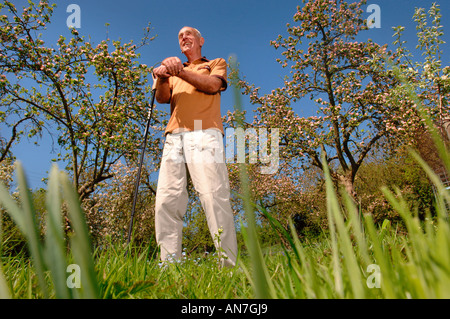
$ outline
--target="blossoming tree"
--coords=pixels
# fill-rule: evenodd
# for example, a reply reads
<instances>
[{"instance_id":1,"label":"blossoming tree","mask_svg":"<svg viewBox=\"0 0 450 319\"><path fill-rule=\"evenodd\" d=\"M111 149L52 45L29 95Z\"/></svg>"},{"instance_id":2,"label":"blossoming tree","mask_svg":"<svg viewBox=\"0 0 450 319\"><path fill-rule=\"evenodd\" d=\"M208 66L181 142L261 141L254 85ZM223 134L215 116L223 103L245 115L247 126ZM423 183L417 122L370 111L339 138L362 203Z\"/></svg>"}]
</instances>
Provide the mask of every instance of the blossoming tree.
<instances>
[{"instance_id":1,"label":"blossoming tree","mask_svg":"<svg viewBox=\"0 0 450 319\"><path fill-rule=\"evenodd\" d=\"M30 137L43 133L45 128L52 136L57 136L57 141L61 149L56 160L64 160L73 178L74 184L82 200L94 192L95 186L113 176L112 168L119 160L134 161L139 152L147 114L151 87L148 84L149 68L144 64L138 63L137 49L151 41L148 27L139 45L117 41L105 40L96 45L79 35L77 29L72 29L69 40L62 36L57 40L56 47L46 45L40 32L44 31L51 18L54 6L43 0L36 4L31 2L20 12L9 0L0 5L0 91L2 114L1 120L12 129L11 139L18 138L25 133L17 128L18 123L28 124L28 133ZM159 151L159 139L150 135L148 153ZM155 110L153 118L157 119L163 114Z\"/></svg>"},{"instance_id":2,"label":"blossoming tree","mask_svg":"<svg viewBox=\"0 0 450 319\"><path fill-rule=\"evenodd\" d=\"M299 6L294 16L295 25L287 24L288 37L280 36L270 44L277 49L283 49L283 58L278 60L284 69L290 66L290 74L285 77L283 86L263 95L259 93L260 88L241 79L237 82L245 94L249 94L251 103L258 105L253 126L280 127L280 156L283 160L313 165L322 169L322 156L330 167L332 177L344 187L348 193L355 197L354 184L358 170L369 153L375 147L416 122L415 112L409 103L389 103L390 91L399 84L392 71L387 70L385 63L388 58L396 63L398 57L387 49L387 45L381 46L370 40L362 40L360 33L368 29L367 22L362 17L365 0L348 3L341 0L304 0L303 6ZM300 107L308 105L298 103L309 97L317 108L317 115L306 117L299 116Z\"/></svg>"}]
</instances>

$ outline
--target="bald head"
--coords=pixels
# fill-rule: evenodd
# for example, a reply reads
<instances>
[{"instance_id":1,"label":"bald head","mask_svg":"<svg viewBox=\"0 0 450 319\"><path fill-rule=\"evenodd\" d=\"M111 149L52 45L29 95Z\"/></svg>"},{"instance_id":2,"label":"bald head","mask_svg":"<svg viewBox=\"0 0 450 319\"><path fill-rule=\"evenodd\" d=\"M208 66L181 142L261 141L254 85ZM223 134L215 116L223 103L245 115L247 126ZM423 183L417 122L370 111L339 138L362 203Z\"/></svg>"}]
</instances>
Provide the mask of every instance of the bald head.
<instances>
[{"instance_id":1,"label":"bald head","mask_svg":"<svg viewBox=\"0 0 450 319\"><path fill-rule=\"evenodd\" d=\"M179 43L181 52L187 56L189 60L194 59L201 57L201 49L204 43L204 39L201 35L200 31L193 27L185 26L179 31L178 36Z\"/></svg>"},{"instance_id":2,"label":"bald head","mask_svg":"<svg viewBox=\"0 0 450 319\"><path fill-rule=\"evenodd\" d=\"M179 34L183 29L188 29L192 31L198 38L201 38L202 37L201 32L197 29L192 27L186 26L185 26L180 30Z\"/></svg>"}]
</instances>

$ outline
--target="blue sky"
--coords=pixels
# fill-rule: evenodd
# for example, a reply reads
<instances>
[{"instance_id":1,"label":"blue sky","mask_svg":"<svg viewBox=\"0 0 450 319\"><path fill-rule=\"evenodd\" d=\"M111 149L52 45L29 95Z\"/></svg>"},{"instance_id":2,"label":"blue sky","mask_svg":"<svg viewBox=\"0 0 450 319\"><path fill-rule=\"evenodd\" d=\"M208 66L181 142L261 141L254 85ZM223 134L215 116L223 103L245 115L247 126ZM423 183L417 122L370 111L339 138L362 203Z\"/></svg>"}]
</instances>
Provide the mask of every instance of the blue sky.
<instances>
[{"instance_id":1,"label":"blue sky","mask_svg":"<svg viewBox=\"0 0 450 319\"><path fill-rule=\"evenodd\" d=\"M290 23L298 5L303 5L301 0L264 1L260 0L192 0L188 1L170 0L131 0L127 1L87 0L71 0L69 1L58 1L51 24L43 35L47 45L53 45L60 34L68 35L66 21L70 13L66 12L68 4L78 4L81 10L81 22L80 35L90 37L95 44L108 37L114 40L121 38L123 42L134 41L139 42L145 28L150 21L153 35L157 35L156 39L140 50L141 56L140 61L150 66L169 56L177 56L184 59L178 48L177 35L180 28L186 25L198 28L206 40L202 53L209 58L222 57L226 59L231 55L236 55L240 64L240 70L249 82L261 87L261 92L266 93L282 84L283 70L276 60L281 54L281 50L276 50L268 44L280 34L286 35L286 23ZM427 0L377 0L368 2L381 6L381 28L366 31L364 36L381 44L392 43L393 26L402 25L406 27L405 37L411 50L416 46L415 29L412 19L415 7L429 8L433 2L439 3L443 17L442 22L448 43L450 35L450 1L446 0L431 1ZM14 155L23 162L32 188L43 186L41 178L46 177L51 165L51 159L57 155L52 153L49 140L44 138L38 142L40 146L35 146L31 143L22 142L13 149ZM229 90L222 94L222 115L233 106L233 92ZM23 0L12 0L18 8L27 3ZM167 109L168 105L155 105ZM299 109L298 114L309 111ZM446 45L443 52L449 52ZM450 64L448 60L444 64Z\"/></svg>"}]
</instances>

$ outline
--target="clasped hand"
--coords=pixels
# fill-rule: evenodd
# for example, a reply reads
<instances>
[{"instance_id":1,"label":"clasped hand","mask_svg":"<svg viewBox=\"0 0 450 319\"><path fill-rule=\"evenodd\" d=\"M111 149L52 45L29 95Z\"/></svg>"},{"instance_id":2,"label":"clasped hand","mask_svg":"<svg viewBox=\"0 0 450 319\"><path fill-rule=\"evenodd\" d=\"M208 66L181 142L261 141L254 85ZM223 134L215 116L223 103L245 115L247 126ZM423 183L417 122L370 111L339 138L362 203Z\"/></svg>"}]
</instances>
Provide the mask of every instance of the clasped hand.
<instances>
[{"instance_id":1,"label":"clasped hand","mask_svg":"<svg viewBox=\"0 0 450 319\"><path fill-rule=\"evenodd\" d=\"M184 67L181 61L178 57L169 57L164 60L159 67L154 69L153 72L156 77L161 78L167 78L171 76L175 76L179 74L183 69Z\"/></svg>"}]
</instances>

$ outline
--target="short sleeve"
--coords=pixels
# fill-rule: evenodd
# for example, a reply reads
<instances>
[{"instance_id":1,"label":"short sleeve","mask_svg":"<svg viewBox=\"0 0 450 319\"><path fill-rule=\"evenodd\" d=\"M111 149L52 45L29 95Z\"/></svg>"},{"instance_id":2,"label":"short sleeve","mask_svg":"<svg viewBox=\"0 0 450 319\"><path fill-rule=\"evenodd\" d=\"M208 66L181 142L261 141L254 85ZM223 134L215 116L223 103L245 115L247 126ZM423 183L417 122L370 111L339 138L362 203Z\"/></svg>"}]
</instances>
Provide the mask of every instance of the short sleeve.
<instances>
[{"instance_id":1,"label":"short sleeve","mask_svg":"<svg viewBox=\"0 0 450 319\"><path fill-rule=\"evenodd\" d=\"M218 59L213 60L211 64L211 71L210 75L213 76L217 77L222 80L222 84L221 91L225 91L227 88L227 65L226 61L222 58L218 58Z\"/></svg>"}]
</instances>

